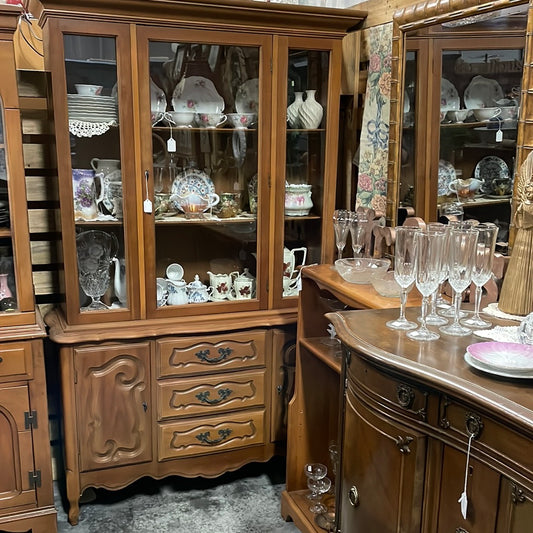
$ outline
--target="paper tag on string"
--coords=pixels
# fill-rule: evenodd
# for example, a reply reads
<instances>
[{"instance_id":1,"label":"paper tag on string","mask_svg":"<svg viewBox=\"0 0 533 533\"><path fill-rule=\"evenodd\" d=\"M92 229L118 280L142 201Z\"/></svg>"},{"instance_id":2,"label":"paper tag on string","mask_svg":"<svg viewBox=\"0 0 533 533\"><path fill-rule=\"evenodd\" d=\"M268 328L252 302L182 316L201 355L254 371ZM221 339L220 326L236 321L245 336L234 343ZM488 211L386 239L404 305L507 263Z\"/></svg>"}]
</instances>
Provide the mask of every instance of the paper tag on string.
<instances>
[{"instance_id":1,"label":"paper tag on string","mask_svg":"<svg viewBox=\"0 0 533 533\"><path fill-rule=\"evenodd\" d=\"M143 209L145 213L152 213L152 203L149 199L145 199L143 205Z\"/></svg>"},{"instance_id":2,"label":"paper tag on string","mask_svg":"<svg viewBox=\"0 0 533 533\"><path fill-rule=\"evenodd\" d=\"M503 140L503 132L500 128L496 133L496 142L502 142Z\"/></svg>"},{"instance_id":3,"label":"paper tag on string","mask_svg":"<svg viewBox=\"0 0 533 533\"><path fill-rule=\"evenodd\" d=\"M170 152L176 152L176 143L173 137L170 137L167 142L167 151Z\"/></svg>"},{"instance_id":4,"label":"paper tag on string","mask_svg":"<svg viewBox=\"0 0 533 533\"><path fill-rule=\"evenodd\" d=\"M469 461L471 446L472 439L474 438L474 433L471 433L469 437L467 453L466 462L464 484L464 488L458 501L460 503L461 513L464 519L466 520L467 514L468 503L467 492L468 472L469 466Z\"/></svg>"}]
</instances>

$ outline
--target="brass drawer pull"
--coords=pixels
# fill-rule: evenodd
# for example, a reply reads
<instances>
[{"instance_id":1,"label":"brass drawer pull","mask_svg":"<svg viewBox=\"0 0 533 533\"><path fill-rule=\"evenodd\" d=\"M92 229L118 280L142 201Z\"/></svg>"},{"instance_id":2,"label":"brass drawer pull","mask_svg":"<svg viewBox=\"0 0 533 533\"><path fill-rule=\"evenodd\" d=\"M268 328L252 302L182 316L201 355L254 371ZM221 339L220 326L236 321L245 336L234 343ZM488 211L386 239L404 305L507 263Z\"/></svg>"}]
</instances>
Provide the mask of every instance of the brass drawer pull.
<instances>
[{"instance_id":1,"label":"brass drawer pull","mask_svg":"<svg viewBox=\"0 0 533 533\"><path fill-rule=\"evenodd\" d=\"M400 406L406 409L410 409L412 405L415 398L415 394L413 389L409 385L400 384L397 388L397 400Z\"/></svg>"},{"instance_id":2,"label":"brass drawer pull","mask_svg":"<svg viewBox=\"0 0 533 533\"><path fill-rule=\"evenodd\" d=\"M209 399L210 391L203 391L197 394L196 397L199 401L211 405L215 405L228 398L231 394L233 390L226 388L218 390L218 394L219 398Z\"/></svg>"},{"instance_id":3,"label":"brass drawer pull","mask_svg":"<svg viewBox=\"0 0 533 533\"><path fill-rule=\"evenodd\" d=\"M196 435L196 438L202 443L210 445L214 445L218 444L226 439L232 433L232 429L226 428L228 429L222 429L218 430L219 438L215 439L210 439L210 431L209 431Z\"/></svg>"},{"instance_id":4,"label":"brass drawer pull","mask_svg":"<svg viewBox=\"0 0 533 533\"><path fill-rule=\"evenodd\" d=\"M472 413L467 413L465 422L466 426L467 433L470 437L471 434L476 440L480 435L481 431L483 430L484 424L479 415Z\"/></svg>"},{"instance_id":5,"label":"brass drawer pull","mask_svg":"<svg viewBox=\"0 0 533 533\"><path fill-rule=\"evenodd\" d=\"M355 485L350 488L349 493L349 499L350 503L353 507L357 507L360 503L358 490L355 486Z\"/></svg>"},{"instance_id":6,"label":"brass drawer pull","mask_svg":"<svg viewBox=\"0 0 533 533\"><path fill-rule=\"evenodd\" d=\"M219 356L214 358L209 358L210 350L208 349L198 351L195 355L201 360L211 364L220 362L230 356L233 351L231 348L219 348L218 350Z\"/></svg>"}]
</instances>

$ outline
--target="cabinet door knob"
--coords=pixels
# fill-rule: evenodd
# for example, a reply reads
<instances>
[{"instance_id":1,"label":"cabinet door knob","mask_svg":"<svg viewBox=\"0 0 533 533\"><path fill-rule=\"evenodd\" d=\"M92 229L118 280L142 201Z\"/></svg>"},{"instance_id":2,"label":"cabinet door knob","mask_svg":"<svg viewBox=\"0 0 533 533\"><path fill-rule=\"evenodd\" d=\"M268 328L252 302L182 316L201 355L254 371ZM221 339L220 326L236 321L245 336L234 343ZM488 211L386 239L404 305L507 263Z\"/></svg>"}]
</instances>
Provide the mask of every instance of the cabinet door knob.
<instances>
[{"instance_id":1,"label":"cabinet door knob","mask_svg":"<svg viewBox=\"0 0 533 533\"><path fill-rule=\"evenodd\" d=\"M359 494L357 488L354 486L352 486L349 491L349 499L350 503L353 507L357 507L360 503L359 498Z\"/></svg>"}]
</instances>

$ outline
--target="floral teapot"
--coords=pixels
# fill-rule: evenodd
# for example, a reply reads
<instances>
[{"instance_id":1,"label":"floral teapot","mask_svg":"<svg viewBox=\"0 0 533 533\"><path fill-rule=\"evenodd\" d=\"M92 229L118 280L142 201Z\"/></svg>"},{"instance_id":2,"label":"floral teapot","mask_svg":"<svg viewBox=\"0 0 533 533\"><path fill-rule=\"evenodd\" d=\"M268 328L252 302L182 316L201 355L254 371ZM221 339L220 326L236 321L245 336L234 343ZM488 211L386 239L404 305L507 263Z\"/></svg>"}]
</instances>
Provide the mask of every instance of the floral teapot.
<instances>
[{"instance_id":1,"label":"floral teapot","mask_svg":"<svg viewBox=\"0 0 533 533\"><path fill-rule=\"evenodd\" d=\"M230 295L232 287L232 279L240 274L236 271L229 274L221 273L215 274L209 271L207 273L209 276L209 282L211 289L211 294L212 298L216 300L220 300L227 299Z\"/></svg>"},{"instance_id":2,"label":"floral teapot","mask_svg":"<svg viewBox=\"0 0 533 533\"><path fill-rule=\"evenodd\" d=\"M208 287L200 281L198 273L196 274L193 282L191 282L187 285L188 297L188 303L201 303L208 302L210 298L211 287Z\"/></svg>"}]
</instances>

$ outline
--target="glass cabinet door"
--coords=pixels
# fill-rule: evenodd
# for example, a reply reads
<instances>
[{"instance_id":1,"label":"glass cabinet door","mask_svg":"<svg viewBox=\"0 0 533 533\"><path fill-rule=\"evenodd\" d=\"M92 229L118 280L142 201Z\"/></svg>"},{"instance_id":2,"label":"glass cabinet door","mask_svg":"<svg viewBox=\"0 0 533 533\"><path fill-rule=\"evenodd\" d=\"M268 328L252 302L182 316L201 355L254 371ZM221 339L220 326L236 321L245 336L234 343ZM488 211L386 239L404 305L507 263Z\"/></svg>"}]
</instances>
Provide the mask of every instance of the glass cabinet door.
<instances>
[{"instance_id":1,"label":"glass cabinet door","mask_svg":"<svg viewBox=\"0 0 533 533\"><path fill-rule=\"evenodd\" d=\"M60 192L65 268L65 286L67 297L67 311L70 321L84 321L101 320L101 312L115 312L115 319L130 316L135 305L131 300L130 279L135 262L127 235L127 223L135 224L134 200L128 192L134 188L132 140L125 142L122 137L132 133L131 97L128 92L131 82L128 58L127 35L121 26L99 25L100 32L94 35L74 29L64 31L53 37L62 40L56 49L64 49L62 64L53 74L63 79L63 84L54 83L54 100L57 121L64 114L65 127L59 126L57 132L58 152L64 156L59 158L58 165L61 183ZM64 88L64 94L55 88Z\"/></svg>"},{"instance_id":2,"label":"glass cabinet door","mask_svg":"<svg viewBox=\"0 0 533 533\"><path fill-rule=\"evenodd\" d=\"M263 287L266 279L268 239L259 237L268 233L268 193L264 192L269 159L268 144L261 132L267 131L271 107L262 94L269 90L270 76L264 69L268 63L270 39L235 36L235 41L228 43L228 36L210 32L168 31L162 41L160 33L148 29L139 32L139 50L141 81L141 103L145 148L143 152L144 183L143 204L146 250L146 276L147 312L155 315L216 313L230 309L254 310L267 305Z\"/></svg>"}]
</instances>

